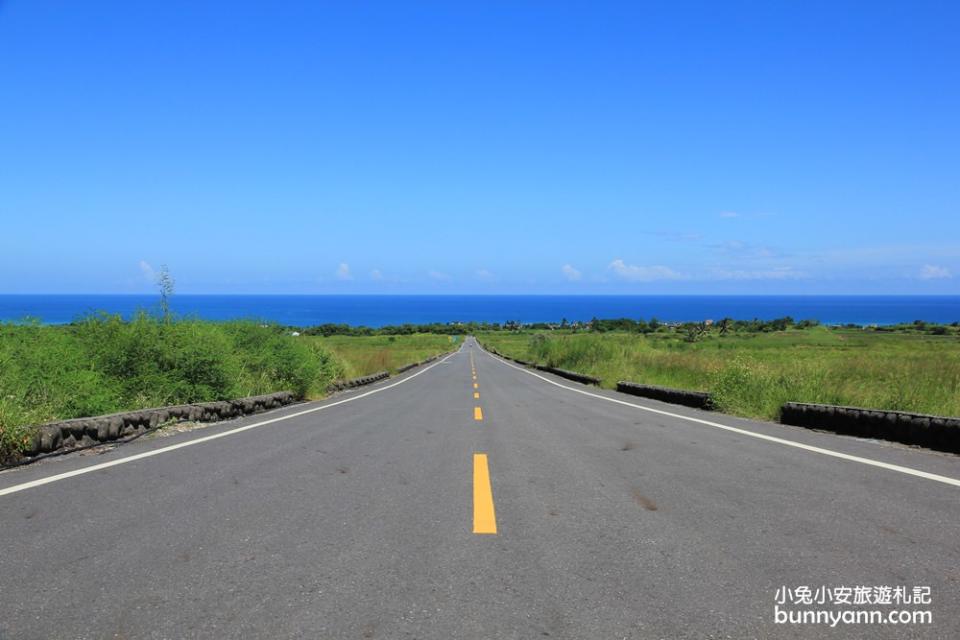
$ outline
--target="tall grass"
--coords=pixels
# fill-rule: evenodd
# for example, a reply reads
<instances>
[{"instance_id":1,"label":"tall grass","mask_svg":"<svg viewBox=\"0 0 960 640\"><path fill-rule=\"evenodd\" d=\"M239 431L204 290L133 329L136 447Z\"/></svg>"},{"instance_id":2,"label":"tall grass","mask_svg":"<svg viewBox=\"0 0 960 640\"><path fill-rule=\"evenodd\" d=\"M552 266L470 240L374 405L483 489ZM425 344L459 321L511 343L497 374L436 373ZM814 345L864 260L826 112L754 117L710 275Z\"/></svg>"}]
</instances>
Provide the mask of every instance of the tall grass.
<instances>
[{"instance_id":1,"label":"tall grass","mask_svg":"<svg viewBox=\"0 0 960 640\"><path fill-rule=\"evenodd\" d=\"M349 336L343 335L335 335L327 337L311 336L304 336L304 338L335 354L344 365L344 377L351 378L366 375L383 370L394 372L398 367L423 360L429 357L451 350L457 346L461 336L452 336L437 334L409 334L404 335Z\"/></svg>"},{"instance_id":2,"label":"tall grass","mask_svg":"<svg viewBox=\"0 0 960 640\"><path fill-rule=\"evenodd\" d=\"M251 322L214 323L197 320L164 321L143 313L128 321L109 315L94 315L68 326L44 326L37 324L0 324L0 454L20 447L30 425L50 421L146 407L225 399L289 389L301 396L320 395L332 380L342 375L343 367L339 360L319 344L292 337L279 327Z\"/></svg>"},{"instance_id":3,"label":"tall grass","mask_svg":"<svg viewBox=\"0 0 960 640\"><path fill-rule=\"evenodd\" d=\"M760 334L713 335L691 344L672 332L645 335L623 333L536 335L489 333L480 339L507 354L600 377L609 388L621 379L712 392L720 410L743 416L775 419L784 401L817 402L960 416L960 340L954 337L874 333L858 330L840 330L819 328Z\"/></svg>"}]
</instances>

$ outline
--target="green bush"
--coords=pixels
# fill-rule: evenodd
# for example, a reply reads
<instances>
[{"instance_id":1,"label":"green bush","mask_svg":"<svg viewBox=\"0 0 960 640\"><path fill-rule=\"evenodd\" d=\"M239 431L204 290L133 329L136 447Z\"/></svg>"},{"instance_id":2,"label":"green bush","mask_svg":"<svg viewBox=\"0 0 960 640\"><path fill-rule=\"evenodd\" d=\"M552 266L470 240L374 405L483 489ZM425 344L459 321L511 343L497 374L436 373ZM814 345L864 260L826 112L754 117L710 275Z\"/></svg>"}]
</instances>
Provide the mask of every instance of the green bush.
<instances>
[{"instance_id":1,"label":"green bush","mask_svg":"<svg viewBox=\"0 0 960 640\"><path fill-rule=\"evenodd\" d=\"M167 321L142 313L128 321L112 315L92 315L68 326L44 326L35 322L23 324L0 324L0 457L23 446L31 425L49 421L157 406L216 400L288 390L302 397L321 393L341 371L341 364L322 345L294 337L278 326L247 322L214 323L190 319Z\"/></svg>"},{"instance_id":2,"label":"green bush","mask_svg":"<svg viewBox=\"0 0 960 640\"><path fill-rule=\"evenodd\" d=\"M256 395L280 388L292 390L301 397L323 392L326 387L340 372L339 365L329 351L312 341L299 340L288 335L279 327L245 322L234 322L223 325L226 331L232 338L240 358L241 375L239 382L243 395Z\"/></svg>"}]
</instances>

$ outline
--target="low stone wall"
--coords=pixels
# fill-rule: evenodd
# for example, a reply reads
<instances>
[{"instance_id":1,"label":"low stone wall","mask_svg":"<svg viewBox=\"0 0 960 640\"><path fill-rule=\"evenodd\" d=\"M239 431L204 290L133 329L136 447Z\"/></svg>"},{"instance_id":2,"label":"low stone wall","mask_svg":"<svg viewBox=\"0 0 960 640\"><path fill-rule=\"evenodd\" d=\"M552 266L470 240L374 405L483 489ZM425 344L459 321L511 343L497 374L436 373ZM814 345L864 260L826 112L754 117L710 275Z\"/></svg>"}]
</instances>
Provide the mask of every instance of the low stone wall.
<instances>
[{"instance_id":1,"label":"low stone wall","mask_svg":"<svg viewBox=\"0 0 960 640\"><path fill-rule=\"evenodd\" d=\"M642 384L626 381L618 381L617 390L624 393L659 400L665 402L703 409L713 409L712 397L709 393Z\"/></svg>"},{"instance_id":2,"label":"low stone wall","mask_svg":"<svg viewBox=\"0 0 960 640\"><path fill-rule=\"evenodd\" d=\"M416 367L428 364L447 354L452 353L447 351L446 353L433 356L427 358L419 362L416 362L401 366L397 369L397 373L403 373L412 369Z\"/></svg>"},{"instance_id":3,"label":"low stone wall","mask_svg":"<svg viewBox=\"0 0 960 640\"><path fill-rule=\"evenodd\" d=\"M533 365L536 369L554 374L564 378L585 384L599 385L602 381L598 378L571 371L539 364L537 365Z\"/></svg>"},{"instance_id":4,"label":"low stone wall","mask_svg":"<svg viewBox=\"0 0 960 640\"><path fill-rule=\"evenodd\" d=\"M292 403L296 398L292 392L286 391L275 393L226 401L200 403L139 410L100 416L66 420L41 425L34 432L23 453L26 458L61 450L88 446L142 433L161 424L173 421L198 421L202 422L223 420L260 412Z\"/></svg>"},{"instance_id":5,"label":"low stone wall","mask_svg":"<svg viewBox=\"0 0 960 640\"><path fill-rule=\"evenodd\" d=\"M832 431L848 435L889 440L960 454L960 418L945 417L896 411L875 410L853 407L806 403L788 402L781 407L780 421L785 424Z\"/></svg>"},{"instance_id":6,"label":"low stone wall","mask_svg":"<svg viewBox=\"0 0 960 640\"><path fill-rule=\"evenodd\" d=\"M389 372L384 370L376 373L348 380L336 381L329 386L328 390L332 392L345 390L371 384L389 377Z\"/></svg>"}]
</instances>

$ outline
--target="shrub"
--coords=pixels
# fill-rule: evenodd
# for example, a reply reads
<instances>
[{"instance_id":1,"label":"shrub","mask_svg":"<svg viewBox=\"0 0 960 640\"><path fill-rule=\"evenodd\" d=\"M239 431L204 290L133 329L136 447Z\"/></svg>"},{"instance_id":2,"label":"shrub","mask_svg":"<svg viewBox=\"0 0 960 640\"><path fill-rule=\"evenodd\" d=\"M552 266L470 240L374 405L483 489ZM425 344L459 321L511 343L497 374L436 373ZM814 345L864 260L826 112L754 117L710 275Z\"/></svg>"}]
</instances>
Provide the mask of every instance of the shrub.
<instances>
[{"instance_id":1,"label":"shrub","mask_svg":"<svg viewBox=\"0 0 960 640\"><path fill-rule=\"evenodd\" d=\"M156 406L218 400L290 389L301 397L323 392L342 368L338 361L320 344L301 341L276 326L247 322L213 323L190 319L180 320L160 319L141 312L128 322L115 315L100 314L88 316L69 326L43 326L36 323L0 325L0 457L23 447L31 425L51 421Z\"/></svg>"}]
</instances>

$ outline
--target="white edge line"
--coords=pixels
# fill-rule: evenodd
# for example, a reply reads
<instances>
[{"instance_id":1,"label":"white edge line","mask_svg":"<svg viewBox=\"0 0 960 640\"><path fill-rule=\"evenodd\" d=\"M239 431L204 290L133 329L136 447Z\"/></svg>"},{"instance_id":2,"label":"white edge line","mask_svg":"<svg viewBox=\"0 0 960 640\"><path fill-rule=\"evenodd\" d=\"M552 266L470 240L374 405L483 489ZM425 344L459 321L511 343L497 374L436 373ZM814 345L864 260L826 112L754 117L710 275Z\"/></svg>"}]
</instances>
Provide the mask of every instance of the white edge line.
<instances>
[{"instance_id":1,"label":"white edge line","mask_svg":"<svg viewBox=\"0 0 960 640\"><path fill-rule=\"evenodd\" d=\"M485 353L501 363L561 388L588 396L654 413L716 428L767 441L833 457L906 474L954 486L960 487L960 480L911 468L835 451L786 439L754 432L702 419L653 408L598 394L561 384L538 374L510 363L480 347Z\"/></svg>"},{"instance_id":2,"label":"white edge line","mask_svg":"<svg viewBox=\"0 0 960 640\"><path fill-rule=\"evenodd\" d=\"M50 476L0 489L0 497L70 478L162 454L182 448L207 442L278 422L301 416L360 399L392 388L404 383L430 370L458 353L459 349L416 373L393 383L338 401L255 423L207 436L94 465Z\"/></svg>"}]
</instances>

